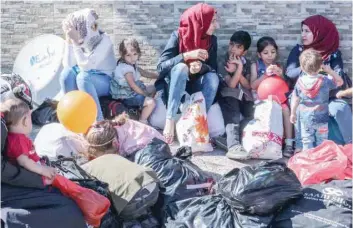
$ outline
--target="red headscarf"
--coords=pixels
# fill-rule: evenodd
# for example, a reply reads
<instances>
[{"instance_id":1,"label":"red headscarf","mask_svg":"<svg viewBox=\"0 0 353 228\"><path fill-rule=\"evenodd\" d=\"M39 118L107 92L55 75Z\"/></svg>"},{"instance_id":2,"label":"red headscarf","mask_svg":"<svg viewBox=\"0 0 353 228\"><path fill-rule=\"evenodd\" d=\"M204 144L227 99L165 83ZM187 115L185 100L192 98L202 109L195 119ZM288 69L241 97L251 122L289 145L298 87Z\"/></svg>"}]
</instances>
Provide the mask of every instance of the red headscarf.
<instances>
[{"instance_id":1,"label":"red headscarf","mask_svg":"<svg viewBox=\"0 0 353 228\"><path fill-rule=\"evenodd\" d=\"M214 8L207 4L203 3L199 3L189 8L181 15L179 29L178 27L179 41L179 52L182 53L193 50L198 49L203 49L208 50L210 46L211 40L211 36L206 34L206 33L210 26L213 17L216 12Z\"/></svg>"},{"instance_id":2,"label":"red headscarf","mask_svg":"<svg viewBox=\"0 0 353 228\"><path fill-rule=\"evenodd\" d=\"M325 61L329 56L329 55L337 50L339 46L339 34L336 27L333 22L326 18L320 15L315 15L310 17L309 17L302 21L302 25L304 24L308 26L313 34L313 40L312 44L308 45L304 45L304 49L312 48L319 52L322 56Z\"/></svg>"}]
</instances>

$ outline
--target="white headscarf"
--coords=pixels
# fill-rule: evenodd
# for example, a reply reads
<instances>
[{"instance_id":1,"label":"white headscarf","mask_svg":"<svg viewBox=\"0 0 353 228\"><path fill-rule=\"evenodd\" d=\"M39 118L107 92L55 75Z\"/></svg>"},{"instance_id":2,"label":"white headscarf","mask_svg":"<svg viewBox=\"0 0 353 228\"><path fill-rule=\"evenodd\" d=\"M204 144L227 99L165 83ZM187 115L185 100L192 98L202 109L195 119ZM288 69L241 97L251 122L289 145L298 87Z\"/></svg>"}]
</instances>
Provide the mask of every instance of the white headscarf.
<instances>
[{"instance_id":1,"label":"white headscarf","mask_svg":"<svg viewBox=\"0 0 353 228\"><path fill-rule=\"evenodd\" d=\"M75 29L79 32L80 36L83 41L82 47L91 51L99 44L102 39L102 32L98 28L94 30L92 29L93 25L95 25L98 18L98 16L95 10L86 8L75 12L70 14L66 17L67 22L68 22L75 27Z\"/></svg>"}]
</instances>

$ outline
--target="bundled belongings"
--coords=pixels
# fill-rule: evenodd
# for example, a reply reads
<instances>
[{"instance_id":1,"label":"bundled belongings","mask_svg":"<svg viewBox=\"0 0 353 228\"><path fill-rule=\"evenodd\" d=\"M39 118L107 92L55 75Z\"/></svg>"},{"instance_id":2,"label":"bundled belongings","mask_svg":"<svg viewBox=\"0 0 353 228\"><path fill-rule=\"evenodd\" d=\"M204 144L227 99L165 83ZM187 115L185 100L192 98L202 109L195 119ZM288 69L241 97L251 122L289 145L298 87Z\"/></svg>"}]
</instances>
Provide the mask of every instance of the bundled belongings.
<instances>
[{"instance_id":1,"label":"bundled belongings","mask_svg":"<svg viewBox=\"0 0 353 228\"><path fill-rule=\"evenodd\" d=\"M282 109L280 105L276 102L271 99L268 99L256 105L255 110L254 116L254 120L251 120L243 130L242 144L244 148L247 152L247 154L239 154L239 159L248 159L252 158L261 159L277 159L282 158L283 125L282 113Z\"/></svg>"},{"instance_id":2,"label":"bundled belongings","mask_svg":"<svg viewBox=\"0 0 353 228\"><path fill-rule=\"evenodd\" d=\"M51 123L43 126L38 133L34 141L34 145L36 149L37 154L40 156L47 156L51 160L56 160L59 156L68 157L73 157L79 155L79 153L87 150L87 146L84 142L83 138L78 134L76 134L66 129L62 124L58 123Z\"/></svg>"},{"instance_id":3,"label":"bundled belongings","mask_svg":"<svg viewBox=\"0 0 353 228\"><path fill-rule=\"evenodd\" d=\"M114 208L121 218L123 220L132 220L150 214L150 209L157 201L159 194L159 182L154 171L134 163L117 154L106 154L95 159L81 166L86 172L104 182L108 183L108 187Z\"/></svg>"},{"instance_id":4,"label":"bundled belongings","mask_svg":"<svg viewBox=\"0 0 353 228\"><path fill-rule=\"evenodd\" d=\"M303 197L284 208L275 219L271 227L280 228L296 227L305 228L325 228L330 227L351 228L353 224L352 223L352 180L335 180L328 183L323 183L315 185L310 185L303 189Z\"/></svg>"},{"instance_id":5,"label":"bundled belongings","mask_svg":"<svg viewBox=\"0 0 353 228\"><path fill-rule=\"evenodd\" d=\"M59 189L62 194L74 200L81 210L87 223L93 226L98 227L100 226L102 217L108 212L110 206L110 202L107 198L100 194L90 189L82 187L74 182L60 175L56 175L56 176L52 184L55 187Z\"/></svg>"},{"instance_id":6,"label":"bundled belongings","mask_svg":"<svg viewBox=\"0 0 353 228\"><path fill-rule=\"evenodd\" d=\"M190 100L184 104L186 108L183 108L181 117L176 125L176 130L180 146L186 146L191 147L192 152L205 152L212 151L213 148L210 142L208 127L207 118L206 106L204 97L202 92L198 92L191 95Z\"/></svg>"},{"instance_id":7,"label":"bundled belongings","mask_svg":"<svg viewBox=\"0 0 353 228\"><path fill-rule=\"evenodd\" d=\"M293 172L285 165L284 161L277 161L263 162L253 166L247 166L240 169L234 169L224 176L217 184L217 191L227 202L231 206L239 212L245 212L250 214L265 215L270 214L275 212L283 206L290 200L295 199L301 196L301 184Z\"/></svg>"},{"instance_id":8,"label":"bundled belongings","mask_svg":"<svg viewBox=\"0 0 353 228\"><path fill-rule=\"evenodd\" d=\"M226 200L220 195L211 195L209 196L197 197L176 202L168 206L167 212L169 216L167 223L164 225L168 228L198 228L202 227L213 228L267 228L273 219L273 215L263 216L244 214L238 212L228 204Z\"/></svg>"},{"instance_id":9,"label":"bundled belongings","mask_svg":"<svg viewBox=\"0 0 353 228\"><path fill-rule=\"evenodd\" d=\"M338 180L348 179L352 179L352 143L345 146L341 146L336 144L332 141L326 140L320 145L315 148L311 149L295 154L288 162L288 167L294 171L300 181L302 185L317 184L334 179L340 179Z\"/></svg>"},{"instance_id":10,"label":"bundled belongings","mask_svg":"<svg viewBox=\"0 0 353 228\"><path fill-rule=\"evenodd\" d=\"M292 200L302 196L300 184L295 175L291 170L287 168L283 162L279 161L273 161L233 170L224 176L217 184L217 195L205 196L197 198L188 199L169 204L167 208L168 220L166 227L185 227L189 228L208 227L217 227L238 228L269 227L276 212Z\"/></svg>"},{"instance_id":11,"label":"bundled belongings","mask_svg":"<svg viewBox=\"0 0 353 228\"><path fill-rule=\"evenodd\" d=\"M139 107L129 107L122 103L121 100L116 100L112 98L109 96L103 96L105 97L100 97L100 102L104 118L109 119L113 119L114 117L119 115L125 112L129 117L131 119L135 120L139 120L141 113L141 111L137 108Z\"/></svg>"},{"instance_id":12,"label":"bundled belongings","mask_svg":"<svg viewBox=\"0 0 353 228\"><path fill-rule=\"evenodd\" d=\"M135 161L136 163L150 168L156 172L157 176L161 183L162 188L160 189L162 201L159 201L160 206L158 213L163 221L165 212L164 207L169 203L197 196L201 196L209 194L213 185L213 179L199 168L187 159L191 156L191 152L190 148L184 147L181 148L173 158L169 146L164 141L154 138L151 143L144 148L138 151L135 155Z\"/></svg>"},{"instance_id":13,"label":"bundled belongings","mask_svg":"<svg viewBox=\"0 0 353 228\"><path fill-rule=\"evenodd\" d=\"M31 117L32 115L32 122L37 125L42 126L49 123L59 122L58 119L56 111L58 103L59 102L54 100L48 99L46 99L36 110L32 112Z\"/></svg>"},{"instance_id":14,"label":"bundled belongings","mask_svg":"<svg viewBox=\"0 0 353 228\"><path fill-rule=\"evenodd\" d=\"M73 158L68 158L62 157L54 161L50 161L49 158L44 156L43 158L46 162L48 166L49 165L56 168L58 174L68 179L77 183L81 186L92 190L98 193L107 199L111 200L110 191L109 193L108 184L97 179L89 174L79 166ZM119 228L119 219L116 215L115 209L112 202L110 208L104 213L104 217L100 221L100 228ZM73 188L77 189L76 187Z\"/></svg>"}]
</instances>

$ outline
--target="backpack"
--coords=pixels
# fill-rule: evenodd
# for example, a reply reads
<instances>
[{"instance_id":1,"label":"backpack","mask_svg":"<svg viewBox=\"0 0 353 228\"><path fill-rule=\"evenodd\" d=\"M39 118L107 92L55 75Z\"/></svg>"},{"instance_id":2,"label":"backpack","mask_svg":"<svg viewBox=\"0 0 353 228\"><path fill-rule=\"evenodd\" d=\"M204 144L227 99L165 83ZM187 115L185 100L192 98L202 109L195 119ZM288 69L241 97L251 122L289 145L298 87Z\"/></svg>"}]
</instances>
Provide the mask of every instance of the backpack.
<instances>
[{"instance_id":1,"label":"backpack","mask_svg":"<svg viewBox=\"0 0 353 228\"><path fill-rule=\"evenodd\" d=\"M110 96L105 96L100 98L100 103L102 110L104 118L108 119L112 119L116 116L121 114L125 112L127 115L128 113L129 118L135 120L139 120L141 114L139 109L135 107L129 107L125 105L119 100L112 99Z\"/></svg>"},{"instance_id":2,"label":"backpack","mask_svg":"<svg viewBox=\"0 0 353 228\"><path fill-rule=\"evenodd\" d=\"M57 113L56 108L57 110L58 101L53 100L49 99L47 99L31 114L32 120L32 122L37 125L42 126L46 124L55 122L59 122L58 120Z\"/></svg>"}]
</instances>

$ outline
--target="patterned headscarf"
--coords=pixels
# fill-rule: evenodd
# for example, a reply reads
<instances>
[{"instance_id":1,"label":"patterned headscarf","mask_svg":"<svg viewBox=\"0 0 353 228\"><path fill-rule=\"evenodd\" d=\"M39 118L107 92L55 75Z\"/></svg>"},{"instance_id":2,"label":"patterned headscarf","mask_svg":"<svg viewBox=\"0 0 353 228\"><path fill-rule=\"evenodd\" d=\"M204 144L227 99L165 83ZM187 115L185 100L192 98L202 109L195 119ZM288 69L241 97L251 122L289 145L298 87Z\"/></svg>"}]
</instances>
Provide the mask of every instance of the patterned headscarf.
<instances>
[{"instance_id":1,"label":"patterned headscarf","mask_svg":"<svg viewBox=\"0 0 353 228\"><path fill-rule=\"evenodd\" d=\"M98 28L95 30L92 29L92 26L96 24L96 20L98 19L98 16L95 10L86 8L75 12L67 16L66 19L70 24L72 24L79 33L81 38L83 41L82 47L91 51L99 44L102 39L102 32L98 30Z\"/></svg>"}]
</instances>

